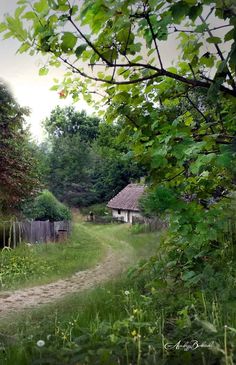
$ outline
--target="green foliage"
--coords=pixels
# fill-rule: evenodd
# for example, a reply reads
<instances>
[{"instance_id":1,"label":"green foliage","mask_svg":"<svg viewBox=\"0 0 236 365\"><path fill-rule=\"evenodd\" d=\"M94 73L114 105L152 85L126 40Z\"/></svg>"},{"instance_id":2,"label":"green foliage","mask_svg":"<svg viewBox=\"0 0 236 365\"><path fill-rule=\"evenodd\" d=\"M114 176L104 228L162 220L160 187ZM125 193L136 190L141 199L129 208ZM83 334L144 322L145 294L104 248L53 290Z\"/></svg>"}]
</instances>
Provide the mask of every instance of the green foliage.
<instances>
[{"instance_id":1,"label":"green foliage","mask_svg":"<svg viewBox=\"0 0 236 365\"><path fill-rule=\"evenodd\" d=\"M136 234L143 233L146 231L145 226L144 224L136 223L137 224L133 224L130 229L132 233Z\"/></svg>"},{"instance_id":2,"label":"green foliage","mask_svg":"<svg viewBox=\"0 0 236 365\"><path fill-rule=\"evenodd\" d=\"M28 202L23 208L23 212L27 218L30 218L36 220L48 220L52 221L71 220L71 215L70 210L66 206L59 202L51 192L45 190L37 196L34 201Z\"/></svg>"},{"instance_id":3,"label":"green foliage","mask_svg":"<svg viewBox=\"0 0 236 365\"><path fill-rule=\"evenodd\" d=\"M171 215L171 221L168 240L163 243L162 249L164 254L161 259L158 257L156 262L154 261L156 275L167 284L168 280L172 280L175 285L182 285L187 287L207 291L209 296L214 292L223 301L227 301L234 300L236 291L235 282L235 275L236 275L234 263L236 258L235 253L235 241L236 237L235 216L235 199L232 203L230 200L219 204L214 203L206 210L197 205L195 202L179 205L179 209L175 206Z\"/></svg>"},{"instance_id":4,"label":"green foliage","mask_svg":"<svg viewBox=\"0 0 236 365\"><path fill-rule=\"evenodd\" d=\"M222 306L217 299L211 300L200 292L191 295L187 292L179 292L177 288L172 288L172 294L168 295L165 288L160 286L157 280L144 287L148 274L148 270L139 273L139 279L135 286L131 278L124 277L118 282L110 283L89 293L66 298L58 303L56 313L54 305L25 314L22 318L12 319L8 327L4 322L0 324L6 335L4 339L6 365L10 364L15 359L20 365L24 358L26 364L30 364L40 356L42 365L64 363L71 365L78 361L84 364L128 364L132 363L145 365L151 364L155 365L161 358L164 363L175 364L212 365L227 360L229 365L235 359L235 311L231 312ZM20 337L18 341L8 341L8 335L19 333ZM43 340L45 344L40 350L37 346L38 340ZM19 346L24 349L23 353L19 353ZM225 327L228 323L232 324Z\"/></svg>"},{"instance_id":5,"label":"green foliage","mask_svg":"<svg viewBox=\"0 0 236 365\"><path fill-rule=\"evenodd\" d=\"M0 174L0 211L4 214L14 211L18 207L19 203L36 194L40 185L39 180L39 168L37 158L36 158L33 146L30 142L28 131L24 123L24 116L28 114L27 110L19 106L6 86L3 81L0 81L0 144L1 148L0 163L1 167Z\"/></svg>"},{"instance_id":6,"label":"green foliage","mask_svg":"<svg viewBox=\"0 0 236 365\"><path fill-rule=\"evenodd\" d=\"M49 134L48 147L45 152L43 160L48 166L46 170L47 176L44 175L50 190L60 199L73 206L88 206L95 203L107 201L129 183L131 178L138 178L142 175L144 170L137 164L129 154L128 144L120 139L121 130L120 126L113 124L108 125L97 118L87 116L85 112L76 112L74 108L70 107L60 109L58 106L45 121L45 126Z\"/></svg>"},{"instance_id":7,"label":"green foliage","mask_svg":"<svg viewBox=\"0 0 236 365\"><path fill-rule=\"evenodd\" d=\"M50 269L49 264L45 261L41 260L39 266L39 261L31 249L24 248L26 249L8 250L3 250L0 254L0 285L1 289L5 289L13 286L17 286L20 282L21 286L23 282L33 278L33 277L44 278L48 276Z\"/></svg>"},{"instance_id":8,"label":"green foliage","mask_svg":"<svg viewBox=\"0 0 236 365\"><path fill-rule=\"evenodd\" d=\"M58 105L51 113L49 118L44 121L45 128L49 135L51 139L55 138L72 136L76 134L80 135L81 140L86 143L91 143L97 137L98 133L98 127L100 120L96 117L91 117L87 115L85 111L80 112L76 111L74 107L70 106L69 107L61 108Z\"/></svg>"},{"instance_id":9,"label":"green foliage","mask_svg":"<svg viewBox=\"0 0 236 365\"><path fill-rule=\"evenodd\" d=\"M100 203L98 204L90 205L89 207L85 207L81 209L81 213L84 215L89 215L89 214L91 211L95 214L94 215L100 216L104 216L108 214L109 212L107 206L106 208L106 203Z\"/></svg>"},{"instance_id":10,"label":"green foliage","mask_svg":"<svg viewBox=\"0 0 236 365\"><path fill-rule=\"evenodd\" d=\"M39 51L50 56L49 65L53 66L57 57L69 68L62 82L57 83L56 88L63 90L63 95L71 94L75 100L81 93L88 102L93 102L89 92L97 92L93 82L102 83L101 99L96 106L106 103L105 120L120 124L129 147L125 153L129 154L132 146L132 155L148 172L151 192L144 206L147 214L170 214L170 234L163 243L161 255L141 266L133 277L152 310L149 319L156 312L156 318L160 318L159 309L167 310L167 326L157 334L171 339L190 338L209 339L209 332L218 345L211 350L200 350L194 354L184 351L176 356L163 350L152 353L168 363L214 364L223 361L228 365L234 362L233 346L234 324L231 330L223 329L227 316L221 316L221 323L214 315L210 317L205 306L198 303L202 290L209 295L209 303L214 301L214 295L218 296L220 302L235 301L235 225L230 202L235 186L235 138L236 92L235 79L236 65L235 8L234 1L209 0L131 1L109 3L99 0L84 1L81 8L74 8L65 2L53 1L35 8L36 16L30 20L30 25L27 31L23 27L23 18L29 9L18 10L14 17L8 17L1 28L6 37L24 38L32 47L24 46L26 52ZM136 325L144 340L131 341L126 329L130 327L124 315L124 322L116 324L116 332L112 333L111 326L103 322L98 324L98 330L90 333L89 342L92 352L86 351L89 363L129 362L149 364L156 362L156 358L149 358L153 343L146 343L147 334L140 324ZM169 41L175 33L180 58L170 68L166 67L161 50L160 41ZM63 44L67 27L75 29L77 36L77 43L71 34L67 35L68 40ZM84 347L78 349L76 361L86 361ZM107 339L113 339L114 357ZM126 343L129 348L126 352L126 358L122 357ZM192 309L196 304L201 315ZM145 299L140 300L143 311ZM231 338L227 346L228 331ZM217 26L211 23L215 17ZM87 27L84 34L82 25ZM81 68L82 63L89 67Z\"/></svg>"}]
</instances>

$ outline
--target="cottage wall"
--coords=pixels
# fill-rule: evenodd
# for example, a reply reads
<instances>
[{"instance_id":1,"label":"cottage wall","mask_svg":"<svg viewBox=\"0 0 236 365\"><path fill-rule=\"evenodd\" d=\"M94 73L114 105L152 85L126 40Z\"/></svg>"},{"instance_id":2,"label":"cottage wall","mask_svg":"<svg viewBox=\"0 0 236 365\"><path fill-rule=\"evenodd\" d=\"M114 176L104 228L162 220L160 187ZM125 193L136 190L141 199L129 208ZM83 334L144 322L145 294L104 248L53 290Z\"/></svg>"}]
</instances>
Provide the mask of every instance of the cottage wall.
<instances>
[{"instance_id":1,"label":"cottage wall","mask_svg":"<svg viewBox=\"0 0 236 365\"><path fill-rule=\"evenodd\" d=\"M126 210L122 210L112 209L112 216L114 217L122 220L122 218L124 222L128 222L128 211Z\"/></svg>"},{"instance_id":2,"label":"cottage wall","mask_svg":"<svg viewBox=\"0 0 236 365\"><path fill-rule=\"evenodd\" d=\"M128 223L132 223L133 216L134 217L141 217L141 214L139 212L135 211L122 210L112 209L112 216L116 218L121 219L125 222Z\"/></svg>"},{"instance_id":3,"label":"cottage wall","mask_svg":"<svg viewBox=\"0 0 236 365\"><path fill-rule=\"evenodd\" d=\"M134 211L130 211L130 218L129 222L132 223L133 219L133 217L138 217L138 218L143 216L139 213L141 212Z\"/></svg>"}]
</instances>

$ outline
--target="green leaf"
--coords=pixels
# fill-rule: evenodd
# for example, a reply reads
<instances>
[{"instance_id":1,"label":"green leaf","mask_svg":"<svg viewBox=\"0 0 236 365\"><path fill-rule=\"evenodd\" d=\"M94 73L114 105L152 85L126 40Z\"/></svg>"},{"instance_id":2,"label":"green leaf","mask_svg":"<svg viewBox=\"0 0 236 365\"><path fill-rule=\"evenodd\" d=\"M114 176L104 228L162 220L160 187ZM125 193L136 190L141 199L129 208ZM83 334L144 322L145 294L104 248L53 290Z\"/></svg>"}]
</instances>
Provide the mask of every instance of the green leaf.
<instances>
[{"instance_id":1,"label":"green leaf","mask_svg":"<svg viewBox=\"0 0 236 365\"><path fill-rule=\"evenodd\" d=\"M71 9L71 14L72 16L76 14L77 13L79 8L78 5L73 5Z\"/></svg>"},{"instance_id":2,"label":"green leaf","mask_svg":"<svg viewBox=\"0 0 236 365\"><path fill-rule=\"evenodd\" d=\"M41 0L38 2L34 3L34 6L33 6L35 10L39 13L41 13L47 10L48 10L48 4L47 0Z\"/></svg>"},{"instance_id":3,"label":"green leaf","mask_svg":"<svg viewBox=\"0 0 236 365\"><path fill-rule=\"evenodd\" d=\"M231 29L230 31L226 33L224 39L226 41L230 41L228 40L234 39L235 33L235 29Z\"/></svg>"},{"instance_id":4,"label":"green leaf","mask_svg":"<svg viewBox=\"0 0 236 365\"><path fill-rule=\"evenodd\" d=\"M191 7L188 14L189 18L193 21L195 21L197 17L201 15L203 8L201 4L198 4L198 5Z\"/></svg>"},{"instance_id":5,"label":"green leaf","mask_svg":"<svg viewBox=\"0 0 236 365\"><path fill-rule=\"evenodd\" d=\"M19 49L17 50L18 54L19 52L20 54L25 52L31 47L30 43L26 42L24 43L23 43Z\"/></svg>"},{"instance_id":6,"label":"green leaf","mask_svg":"<svg viewBox=\"0 0 236 365\"><path fill-rule=\"evenodd\" d=\"M75 51L76 56L78 59L85 50L86 50L87 44L83 44L79 46L78 46Z\"/></svg>"},{"instance_id":7,"label":"green leaf","mask_svg":"<svg viewBox=\"0 0 236 365\"><path fill-rule=\"evenodd\" d=\"M76 44L77 40L77 38L73 33L69 32L65 32L62 37L62 40L61 47L64 52L66 52L73 49L73 48Z\"/></svg>"},{"instance_id":8,"label":"green leaf","mask_svg":"<svg viewBox=\"0 0 236 365\"><path fill-rule=\"evenodd\" d=\"M229 63L232 68L234 71L235 73L236 71L236 43L233 43L231 47L230 56Z\"/></svg>"},{"instance_id":9,"label":"green leaf","mask_svg":"<svg viewBox=\"0 0 236 365\"><path fill-rule=\"evenodd\" d=\"M45 67L40 68L39 70L39 74L40 76L44 76L48 74L49 70L48 68L44 66Z\"/></svg>"},{"instance_id":10,"label":"green leaf","mask_svg":"<svg viewBox=\"0 0 236 365\"><path fill-rule=\"evenodd\" d=\"M34 13L36 12L30 11L26 13L25 13L22 18L27 19L33 19L37 18L37 15Z\"/></svg>"},{"instance_id":11,"label":"green leaf","mask_svg":"<svg viewBox=\"0 0 236 365\"><path fill-rule=\"evenodd\" d=\"M58 85L53 85L50 89L50 90L55 91L56 91L61 87Z\"/></svg>"},{"instance_id":12,"label":"green leaf","mask_svg":"<svg viewBox=\"0 0 236 365\"><path fill-rule=\"evenodd\" d=\"M195 320L195 324L196 323L199 325L208 332L213 333L217 333L217 330L215 326L211 323L207 321L198 319L197 317Z\"/></svg>"},{"instance_id":13,"label":"green leaf","mask_svg":"<svg viewBox=\"0 0 236 365\"><path fill-rule=\"evenodd\" d=\"M209 43L212 43L217 44L222 42L221 39L221 38L213 36L211 37L209 37L205 40Z\"/></svg>"},{"instance_id":14,"label":"green leaf","mask_svg":"<svg viewBox=\"0 0 236 365\"><path fill-rule=\"evenodd\" d=\"M19 17L25 9L26 7L27 6L23 6L16 8L15 13L15 17L18 18L19 18Z\"/></svg>"},{"instance_id":15,"label":"green leaf","mask_svg":"<svg viewBox=\"0 0 236 365\"><path fill-rule=\"evenodd\" d=\"M4 23L0 23L0 33L3 32L8 29L6 24Z\"/></svg>"},{"instance_id":16,"label":"green leaf","mask_svg":"<svg viewBox=\"0 0 236 365\"><path fill-rule=\"evenodd\" d=\"M188 271L184 272L184 274L182 275L182 279L185 281L187 281L196 275L197 274L193 271Z\"/></svg>"},{"instance_id":17,"label":"green leaf","mask_svg":"<svg viewBox=\"0 0 236 365\"><path fill-rule=\"evenodd\" d=\"M198 33L202 33L207 29L207 25L208 24L205 23L201 24L197 26L196 25L195 31Z\"/></svg>"},{"instance_id":18,"label":"green leaf","mask_svg":"<svg viewBox=\"0 0 236 365\"><path fill-rule=\"evenodd\" d=\"M189 8L189 7L184 1L180 1L176 3L170 8L174 21L180 22L179 21L186 15L187 15Z\"/></svg>"}]
</instances>

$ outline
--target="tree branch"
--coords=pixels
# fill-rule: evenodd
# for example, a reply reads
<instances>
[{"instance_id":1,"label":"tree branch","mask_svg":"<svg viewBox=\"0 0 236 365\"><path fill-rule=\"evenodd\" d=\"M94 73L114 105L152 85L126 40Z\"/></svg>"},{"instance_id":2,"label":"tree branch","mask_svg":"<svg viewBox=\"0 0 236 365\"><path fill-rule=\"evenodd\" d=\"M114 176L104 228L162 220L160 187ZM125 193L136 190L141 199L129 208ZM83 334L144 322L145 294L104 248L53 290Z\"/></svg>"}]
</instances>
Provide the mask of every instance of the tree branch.
<instances>
[{"instance_id":1,"label":"tree branch","mask_svg":"<svg viewBox=\"0 0 236 365\"><path fill-rule=\"evenodd\" d=\"M161 69L163 69L163 65L160 54L156 39L155 35L151 22L148 12L146 15L146 19L150 29L154 43L158 58Z\"/></svg>"},{"instance_id":2,"label":"tree branch","mask_svg":"<svg viewBox=\"0 0 236 365\"><path fill-rule=\"evenodd\" d=\"M218 43L214 43L214 45L221 60L221 61L225 61L225 59L221 50L219 47ZM201 14L200 16L199 16L203 24L204 24L208 27L207 28L206 30L210 37L213 37L213 34L209 28L207 24L205 19L204 19ZM227 74L229 77L229 78L231 81L233 89L236 90L236 86L233 78L227 66Z\"/></svg>"},{"instance_id":3,"label":"tree branch","mask_svg":"<svg viewBox=\"0 0 236 365\"><path fill-rule=\"evenodd\" d=\"M179 29L174 26L168 28L172 28L174 29L173 33L176 32L191 33L197 33L196 30L183 29ZM210 28L209 31L213 31L223 28L229 27L233 27L232 25L228 24L226 25L224 25L216 27ZM208 28L207 30L203 30L203 34L204 33L208 32Z\"/></svg>"},{"instance_id":4,"label":"tree branch","mask_svg":"<svg viewBox=\"0 0 236 365\"><path fill-rule=\"evenodd\" d=\"M203 118L208 125L208 120L206 116L204 114L198 107L190 98L188 94L186 95L185 96L189 102L194 108ZM214 134L214 131L211 125L209 127L212 133ZM197 126L200 127L200 126L199 122Z\"/></svg>"},{"instance_id":5,"label":"tree branch","mask_svg":"<svg viewBox=\"0 0 236 365\"><path fill-rule=\"evenodd\" d=\"M108 66L111 66L113 64L110 61L105 58L102 54L94 45L81 31L75 23L72 18L70 12L70 16L69 14L68 19L69 21L77 31L79 34L85 41L93 50ZM70 11L71 13L71 8Z\"/></svg>"},{"instance_id":6,"label":"tree branch","mask_svg":"<svg viewBox=\"0 0 236 365\"><path fill-rule=\"evenodd\" d=\"M75 71L83 77L91 80L109 84L120 85L126 85L139 83L141 82L155 79L161 76L165 76L169 78L174 79L183 83L189 85L193 87L201 87L209 89L213 81L209 79L210 82L205 82L198 80L189 79L185 77L171 72L164 69L160 69L154 66L147 64L143 64L130 62L129 64L116 64L116 67L141 67L152 70L156 72L148 76L142 77L132 80L123 81L113 80L108 80L96 77L91 76L82 71L74 65L69 61L61 56L57 57ZM220 90L225 93L236 97L236 90L232 90L222 85L221 84ZM107 66L111 67L115 67L113 63Z\"/></svg>"}]
</instances>

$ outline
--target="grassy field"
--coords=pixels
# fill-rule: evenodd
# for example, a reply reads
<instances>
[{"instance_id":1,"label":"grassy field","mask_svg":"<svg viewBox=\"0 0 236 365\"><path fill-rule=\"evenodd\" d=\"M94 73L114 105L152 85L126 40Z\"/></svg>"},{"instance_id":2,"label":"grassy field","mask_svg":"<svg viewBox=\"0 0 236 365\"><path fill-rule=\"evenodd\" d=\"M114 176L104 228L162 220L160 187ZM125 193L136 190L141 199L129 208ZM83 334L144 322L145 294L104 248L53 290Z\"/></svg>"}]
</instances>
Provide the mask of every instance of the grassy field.
<instances>
[{"instance_id":1,"label":"grassy field","mask_svg":"<svg viewBox=\"0 0 236 365\"><path fill-rule=\"evenodd\" d=\"M153 233L136 235L132 233L128 225L119 225L115 224L109 225L96 225L84 222L76 215L72 234L68 241L64 243L37 244L30 247L24 244L12 251L3 250L0 255L0 286L1 290L15 289L49 283L69 276L78 271L86 269L95 265L106 254L106 250L109 246L116 250L122 249L127 249L127 255L130 255L130 261L133 262L139 258L144 257L148 252L148 256L156 248L158 240L158 235Z\"/></svg>"},{"instance_id":2,"label":"grassy field","mask_svg":"<svg viewBox=\"0 0 236 365\"><path fill-rule=\"evenodd\" d=\"M78 294L68 296L56 303L25 312L20 315L13 314L10 318L0 321L0 341L4 350L0 354L0 365L37 365L133 365L178 365L182 364L191 365L210 364L223 365L234 365L230 357L228 362L224 354L224 344L232 346L235 339L235 328L230 327L228 333L224 335L224 324L236 325L235 318L217 302L209 302L206 297L201 299L204 306L203 317L194 325L188 326L186 310L182 310L175 319L178 325L173 337L166 334L171 331L173 318L170 309L174 302L177 308L187 299L194 306L194 299L185 292L181 291L177 297L164 298L164 304L156 291L152 289L152 296L142 291L137 284L125 272L119 279L110 282L98 288ZM187 342L190 335L199 343L217 343L211 352L207 348L194 351L175 350L168 352L165 348L166 343L177 343L179 339Z\"/></svg>"},{"instance_id":3,"label":"grassy field","mask_svg":"<svg viewBox=\"0 0 236 365\"><path fill-rule=\"evenodd\" d=\"M1 290L31 286L51 282L61 278L67 277L77 271L86 269L96 264L102 257L105 253L105 245L100 241L95 239L89 234L86 225L76 222L73 224L73 231L71 236L67 242L63 243L36 244L29 247L24 244L11 251L2 251L0 255L0 278Z\"/></svg>"},{"instance_id":4,"label":"grassy field","mask_svg":"<svg viewBox=\"0 0 236 365\"><path fill-rule=\"evenodd\" d=\"M207 298L203 292L191 293L186 286L173 286L170 292L155 275L156 258L152 258L148 265L133 267L115 279L94 289L75 294L71 294L56 302L19 313L12 313L9 317L0 319L0 365L9 365L136 365L234 365L236 327L235 302L230 306L221 303L216 296ZM111 247L115 250L125 250L133 263L154 253L158 248L160 237L159 233L134 234L128 225L98 225L80 222L76 224L79 230L83 232L85 242L96 242L97 247ZM189 350L174 348L179 341L190 346ZM191 347L193 342L202 345L192 352ZM168 350L165 346L169 344L173 347Z\"/></svg>"},{"instance_id":5,"label":"grassy field","mask_svg":"<svg viewBox=\"0 0 236 365\"><path fill-rule=\"evenodd\" d=\"M82 331L96 331L96 326L105 321L116 321L123 318L126 314L124 303L126 299L125 290L133 291L128 285L127 272L118 279L105 284L95 289L86 291L81 294L70 295L59 301L33 310L11 315L7 318L0 318L0 342L4 351L0 352L0 364L25 364L67 364L63 353L74 346L74 336L82 336ZM160 234L156 233L150 233L134 234L128 225L113 224L105 225L98 225L82 222L77 219L73 234L69 242L64 245L42 245L35 247L17 249L15 255L23 255L25 250L32 249L36 260L41 260L53 269L40 279L18 281L16 285L29 285L33 283L50 281L54 278L63 277L75 271L95 264L104 254L107 247L111 247L115 251L127 252L130 256L130 262L132 263L149 256L157 250L159 244ZM36 344L41 340L46 342L42 349ZM58 270L65 263L65 267Z\"/></svg>"}]
</instances>

